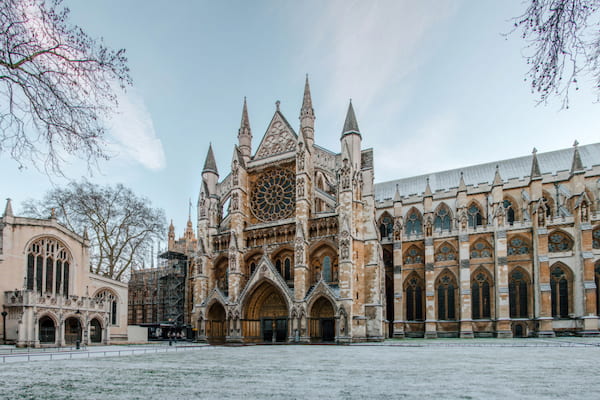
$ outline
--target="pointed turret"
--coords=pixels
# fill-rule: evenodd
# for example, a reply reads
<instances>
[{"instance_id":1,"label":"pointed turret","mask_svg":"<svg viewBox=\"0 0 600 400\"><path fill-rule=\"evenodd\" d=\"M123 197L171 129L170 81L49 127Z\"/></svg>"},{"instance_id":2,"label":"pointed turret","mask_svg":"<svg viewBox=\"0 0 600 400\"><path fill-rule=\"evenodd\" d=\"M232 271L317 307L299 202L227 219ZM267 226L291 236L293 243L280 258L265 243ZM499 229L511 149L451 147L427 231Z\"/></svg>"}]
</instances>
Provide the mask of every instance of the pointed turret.
<instances>
[{"instance_id":1,"label":"pointed turret","mask_svg":"<svg viewBox=\"0 0 600 400\"><path fill-rule=\"evenodd\" d=\"M250 160L251 154L251 146L252 136L248 114L247 106L246 97L244 97L243 109L240 127L238 133L238 142L239 148L243 156L245 161Z\"/></svg>"},{"instance_id":2,"label":"pointed turret","mask_svg":"<svg viewBox=\"0 0 600 400\"><path fill-rule=\"evenodd\" d=\"M462 171L461 170L460 177L458 188L457 192L466 192L467 190L467 188L464 179L464 175Z\"/></svg>"},{"instance_id":3,"label":"pointed turret","mask_svg":"<svg viewBox=\"0 0 600 400\"><path fill-rule=\"evenodd\" d=\"M188 219L185 232L184 235L185 239L190 240L194 239L194 235L193 226L191 219L191 211L192 203L190 198L189 202L189 206Z\"/></svg>"},{"instance_id":4,"label":"pointed turret","mask_svg":"<svg viewBox=\"0 0 600 400\"><path fill-rule=\"evenodd\" d=\"M360 137L360 132L358 126L354 110L352 104L351 99L350 101L344 125L342 132L342 137L349 134L358 134Z\"/></svg>"},{"instance_id":5,"label":"pointed turret","mask_svg":"<svg viewBox=\"0 0 600 400\"><path fill-rule=\"evenodd\" d=\"M503 185L503 181L500 175L499 170L499 165L496 165L494 179L492 185L492 187L499 186Z\"/></svg>"},{"instance_id":6,"label":"pointed turret","mask_svg":"<svg viewBox=\"0 0 600 400\"><path fill-rule=\"evenodd\" d=\"M574 149L572 164L570 172L571 175L581 173L585 172L584 171L584 169L580 154L578 147L578 141L576 140L573 145Z\"/></svg>"},{"instance_id":7,"label":"pointed turret","mask_svg":"<svg viewBox=\"0 0 600 400\"><path fill-rule=\"evenodd\" d=\"M212 144L209 144L209 147L207 155L205 161L202 173L211 172L217 174L218 176L218 172L214 155L212 147Z\"/></svg>"},{"instance_id":8,"label":"pointed turret","mask_svg":"<svg viewBox=\"0 0 600 400\"><path fill-rule=\"evenodd\" d=\"M541 172L539 164L537 157L537 149L534 147L532 151L532 155L533 155L532 159L532 163L530 175L530 179L532 180L541 179Z\"/></svg>"},{"instance_id":9,"label":"pointed turret","mask_svg":"<svg viewBox=\"0 0 600 400\"><path fill-rule=\"evenodd\" d=\"M210 144L202 173L203 182L206 184L207 191L206 196L211 195L216 193L217 184L219 176L213 151L212 144Z\"/></svg>"},{"instance_id":10,"label":"pointed turret","mask_svg":"<svg viewBox=\"0 0 600 400\"><path fill-rule=\"evenodd\" d=\"M399 186L400 185L396 184L396 188L393 200L394 202L398 202L401 201L401 197L400 193Z\"/></svg>"},{"instance_id":11,"label":"pointed turret","mask_svg":"<svg viewBox=\"0 0 600 400\"><path fill-rule=\"evenodd\" d=\"M9 198L7 198L5 209L3 216L6 217L12 217L14 216L13 213L11 199Z\"/></svg>"},{"instance_id":12,"label":"pointed turret","mask_svg":"<svg viewBox=\"0 0 600 400\"><path fill-rule=\"evenodd\" d=\"M425 191L423 196L426 197L432 197L433 195L430 185L429 181L429 177L427 177L426 180L426 186Z\"/></svg>"},{"instance_id":13,"label":"pointed turret","mask_svg":"<svg viewBox=\"0 0 600 400\"><path fill-rule=\"evenodd\" d=\"M314 122L315 118L311 95L309 82L307 73L306 77L305 84L302 107L300 113L300 131L301 135L307 143L307 148L311 151L314 140Z\"/></svg>"}]
</instances>

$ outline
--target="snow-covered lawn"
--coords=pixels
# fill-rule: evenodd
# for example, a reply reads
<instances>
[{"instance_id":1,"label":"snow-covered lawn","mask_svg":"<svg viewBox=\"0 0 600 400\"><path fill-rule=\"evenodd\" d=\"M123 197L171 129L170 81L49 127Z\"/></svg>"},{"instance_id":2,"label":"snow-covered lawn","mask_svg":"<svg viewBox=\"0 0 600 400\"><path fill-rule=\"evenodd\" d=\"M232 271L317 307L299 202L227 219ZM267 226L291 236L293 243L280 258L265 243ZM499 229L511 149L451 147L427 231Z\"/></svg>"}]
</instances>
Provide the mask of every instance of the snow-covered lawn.
<instances>
[{"instance_id":1,"label":"snow-covered lawn","mask_svg":"<svg viewBox=\"0 0 600 400\"><path fill-rule=\"evenodd\" d=\"M196 350L114 357L27 362L0 364L0 398L19 399L187 399L196 398L219 399L341 399L464 398L485 399L596 398L600 392L600 341L582 339L526 340L409 340L387 341L383 345L323 346L312 345L284 346L203 347Z\"/></svg>"}]
</instances>

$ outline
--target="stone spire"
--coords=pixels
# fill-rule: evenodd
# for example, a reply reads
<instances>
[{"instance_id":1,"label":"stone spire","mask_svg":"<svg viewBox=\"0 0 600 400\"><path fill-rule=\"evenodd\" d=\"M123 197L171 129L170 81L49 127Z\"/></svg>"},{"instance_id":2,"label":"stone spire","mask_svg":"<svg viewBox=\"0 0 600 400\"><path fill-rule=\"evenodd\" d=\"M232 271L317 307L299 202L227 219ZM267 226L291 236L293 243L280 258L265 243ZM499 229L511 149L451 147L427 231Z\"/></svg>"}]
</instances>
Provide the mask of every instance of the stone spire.
<instances>
[{"instance_id":1,"label":"stone spire","mask_svg":"<svg viewBox=\"0 0 600 400\"><path fill-rule=\"evenodd\" d=\"M300 120L300 132L306 142L309 151L311 151L312 147L314 143L314 124L315 118L311 95L308 74L306 76L304 92L302 105L299 118Z\"/></svg>"},{"instance_id":2,"label":"stone spire","mask_svg":"<svg viewBox=\"0 0 600 400\"><path fill-rule=\"evenodd\" d=\"M532 159L532 163L530 175L530 179L532 180L541 178L541 172L539 164L537 157L537 149L534 147L532 151L532 155L533 155Z\"/></svg>"},{"instance_id":3,"label":"stone spire","mask_svg":"<svg viewBox=\"0 0 600 400\"><path fill-rule=\"evenodd\" d=\"M203 174L207 172L212 172L218 175L218 172L214 155L212 148L212 144L209 144L209 149L206 158L203 170Z\"/></svg>"},{"instance_id":4,"label":"stone spire","mask_svg":"<svg viewBox=\"0 0 600 400\"><path fill-rule=\"evenodd\" d=\"M11 199L9 198L7 198L5 209L3 216L6 217L12 217L14 216L13 213Z\"/></svg>"},{"instance_id":5,"label":"stone spire","mask_svg":"<svg viewBox=\"0 0 600 400\"><path fill-rule=\"evenodd\" d=\"M168 233L168 237L169 241L173 240L175 239L175 235L174 230L173 220L171 220L169 227Z\"/></svg>"},{"instance_id":6,"label":"stone spire","mask_svg":"<svg viewBox=\"0 0 600 400\"><path fill-rule=\"evenodd\" d=\"M576 140L573 145L574 149L572 164L570 172L571 175L584 172L584 169L580 154L578 147L578 141Z\"/></svg>"},{"instance_id":7,"label":"stone spire","mask_svg":"<svg viewBox=\"0 0 600 400\"><path fill-rule=\"evenodd\" d=\"M245 161L249 160L251 156L251 146L252 136L248 114L247 106L246 97L244 97L243 109L240 127L238 133L238 145L241 152L243 156Z\"/></svg>"},{"instance_id":8,"label":"stone spire","mask_svg":"<svg viewBox=\"0 0 600 400\"><path fill-rule=\"evenodd\" d=\"M496 165L495 172L494 181L493 179L492 187L499 186L503 185L503 181L500 175L499 170L499 165Z\"/></svg>"},{"instance_id":9,"label":"stone spire","mask_svg":"<svg viewBox=\"0 0 600 400\"><path fill-rule=\"evenodd\" d=\"M424 197L432 197L433 195L430 185L429 181L429 177L427 177L426 180L426 186L424 194Z\"/></svg>"},{"instance_id":10,"label":"stone spire","mask_svg":"<svg viewBox=\"0 0 600 400\"><path fill-rule=\"evenodd\" d=\"M462 171L461 170L459 184L458 188L458 192L465 192L467 189L464 179L464 175Z\"/></svg>"},{"instance_id":11,"label":"stone spire","mask_svg":"<svg viewBox=\"0 0 600 400\"><path fill-rule=\"evenodd\" d=\"M360 132L358 126L354 110L352 104L351 99L350 101L345 121L342 133L342 137L349 134L358 134L360 137Z\"/></svg>"}]
</instances>

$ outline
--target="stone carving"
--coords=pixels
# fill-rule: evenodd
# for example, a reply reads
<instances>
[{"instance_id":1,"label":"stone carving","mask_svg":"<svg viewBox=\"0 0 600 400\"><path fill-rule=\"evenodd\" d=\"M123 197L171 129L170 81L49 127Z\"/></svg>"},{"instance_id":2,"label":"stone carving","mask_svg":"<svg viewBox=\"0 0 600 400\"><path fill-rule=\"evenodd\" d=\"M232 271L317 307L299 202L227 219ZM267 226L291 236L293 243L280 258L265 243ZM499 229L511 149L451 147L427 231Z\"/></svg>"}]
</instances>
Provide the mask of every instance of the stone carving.
<instances>
[{"instance_id":1,"label":"stone carving","mask_svg":"<svg viewBox=\"0 0 600 400\"><path fill-rule=\"evenodd\" d=\"M427 236L431 236L432 234L432 219L431 215L428 215L425 224L425 235Z\"/></svg>"},{"instance_id":2,"label":"stone carving","mask_svg":"<svg viewBox=\"0 0 600 400\"><path fill-rule=\"evenodd\" d=\"M394 231L394 239L397 240L401 240L401 236L403 227L403 224L402 217L397 217L395 221L393 229Z\"/></svg>"},{"instance_id":3,"label":"stone carving","mask_svg":"<svg viewBox=\"0 0 600 400\"><path fill-rule=\"evenodd\" d=\"M538 215L538 227L544 227L545 225L545 211L544 207L540 205L537 211Z\"/></svg>"},{"instance_id":4,"label":"stone carving","mask_svg":"<svg viewBox=\"0 0 600 400\"><path fill-rule=\"evenodd\" d=\"M302 143L298 143L297 160L297 167L298 171L302 171L304 170L305 158L305 151Z\"/></svg>"},{"instance_id":5,"label":"stone carving","mask_svg":"<svg viewBox=\"0 0 600 400\"><path fill-rule=\"evenodd\" d=\"M297 181L297 197L299 198L304 197L304 192L305 194L304 187L304 178L300 177Z\"/></svg>"},{"instance_id":6,"label":"stone carving","mask_svg":"<svg viewBox=\"0 0 600 400\"><path fill-rule=\"evenodd\" d=\"M238 161L236 160L233 161L232 172L232 184L233 186L237 186L239 184L239 180Z\"/></svg>"},{"instance_id":7,"label":"stone carving","mask_svg":"<svg viewBox=\"0 0 600 400\"><path fill-rule=\"evenodd\" d=\"M341 235L340 246L340 254L342 259L349 259L350 255L350 240L348 231L343 231Z\"/></svg>"},{"instance_id":8,"label":"stone carving","mask_svg":"<svg viewBox=\"0 0 600 400\"><path fill-rule=\"evenodd\" d=\"M235 192L231 194L230 209L232 211L237 211L239 208L239 196L237 192Z\"/></svg>"},{"instance_id":9,"label":"stone carving","mask_svg":"<svg viewBox=\"0 0 600 400\"><path fill-rule=\"evenodd\" d=\"M296 240L295 251L295 260L296 264L304 264L304 247L303 242L301 238L297 238Z\"/></svg>"},{"instance_id":10,"label":"stone carving","mask_svg":"<svg viewBox=\"0 0 600 400\"><path fill-rule=\"evenodd\" d=\"M498 226L504 226L505 216L505 209L504 207L501 203L497 205L496 215Z\"/></svg>"},{"instance_id":11,"label":"stone carving","mask_svg":"<svg viewBox=\"0 0 600 400\"><path fill-rule=\"evenodd\" d=\"M256 158L262 158L281 153L294 150L296 143L296 141L291 133L285 124L280 118L276 117L276 119L270 127L257 153Z\"/></svg>"},{"instance_id":12,"label":"stone carving","mask_svg":"<svg viewBox=\"0 0 600 400\"><path fill-rule=\"evenodd\" d=\"M586 201L584 201L581 203L580 212L580 216L581 222L588 222L589 220L589 211L588 206Z\"/></svg>"},{"instance_id":13,"label":"stone carving","mask_svg":"<svg viewBox=\"0 0 600 400\"><path fill-rule=\"evenodd\" d=\"M342 167L340 171L342 189L349 189L350 187L350 179L351 169L347 158L344 158Z\"/></svg>"}]
</instances>

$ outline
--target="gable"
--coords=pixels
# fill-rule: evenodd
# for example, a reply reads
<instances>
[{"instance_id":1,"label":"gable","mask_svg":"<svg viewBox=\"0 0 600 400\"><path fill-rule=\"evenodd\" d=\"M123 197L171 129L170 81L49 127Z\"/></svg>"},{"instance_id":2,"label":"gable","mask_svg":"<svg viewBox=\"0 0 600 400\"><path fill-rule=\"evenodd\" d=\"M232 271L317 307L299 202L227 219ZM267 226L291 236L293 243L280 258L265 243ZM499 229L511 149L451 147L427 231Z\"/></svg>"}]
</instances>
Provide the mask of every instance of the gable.
<instances>
[{"instance_id":1,"label":"gable","mask_svg":"<svg viewBox=\"0 0 600 400\"><path fill-rule=\"evenodd\" d=\"M276 111L258 148L253 159L260 159L279 154L288 152L295 151L297 140L297 135L287 121L279 111Z\"/></svg>"}]
</instances>

